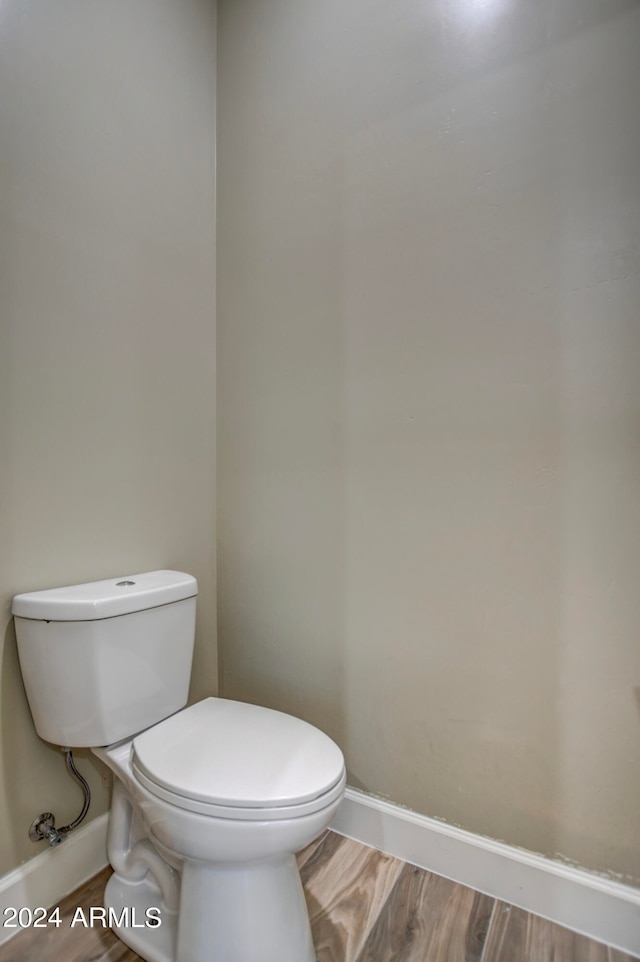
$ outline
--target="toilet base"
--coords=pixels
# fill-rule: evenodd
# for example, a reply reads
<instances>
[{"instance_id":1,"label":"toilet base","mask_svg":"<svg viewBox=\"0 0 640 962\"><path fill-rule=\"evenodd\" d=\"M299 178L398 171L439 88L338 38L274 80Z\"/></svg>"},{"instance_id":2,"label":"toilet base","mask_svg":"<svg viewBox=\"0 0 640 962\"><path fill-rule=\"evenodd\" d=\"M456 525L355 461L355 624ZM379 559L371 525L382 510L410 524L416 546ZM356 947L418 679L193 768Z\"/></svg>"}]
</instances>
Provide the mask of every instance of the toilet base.
<instances>
[{"instance_id":1,"label":"toilet base","mask_svg":"<svg viewBox=\"0 0 640 962\"><path fill-rule=\"evenodd\" d=\"M211 866L205 863L186 863L183 868L176 957L177 962L202 962L215 958L216 962L316 962L305 900L294 856L290 854L260 862Z\"/></svg>"},{"instance_id":2,"label":"toilet base","mask_svg":"<svg viewBox=\"0 0 640 962\"><path fill-rule=\"evenodd\" d=\"M183 867L179 913L172 913L162 910L160 927L145 924L147 910L162 904L158 888L149 876L139 882L131 882L115 874L110 879L105 892L105 907L118 915L127 907L130 919L135 918L137 925L113 928L120 939L148 962L316 962L305 899L294 855L286 855L254 863L215 865L199 862L186 862Z\"/></svg>"},{"instance_id":3,"label":"toilet base","mask_svg":"<svg viewBox=\"0 0 640 962\"><path fill-rule=\"evenodd\" d=\"M111 926L116 935L135 952L148 962L176 962L175 946L176 942L177 916L162 909L160 914L161 922L159 926L149 925L147 915L149 909L163 906L159 889L149 875L143 880L138 882L131 882L114 873L108 880L104 895L104 905L111 919L117 917L136 924Z\"/></svg>"}]
</instances>

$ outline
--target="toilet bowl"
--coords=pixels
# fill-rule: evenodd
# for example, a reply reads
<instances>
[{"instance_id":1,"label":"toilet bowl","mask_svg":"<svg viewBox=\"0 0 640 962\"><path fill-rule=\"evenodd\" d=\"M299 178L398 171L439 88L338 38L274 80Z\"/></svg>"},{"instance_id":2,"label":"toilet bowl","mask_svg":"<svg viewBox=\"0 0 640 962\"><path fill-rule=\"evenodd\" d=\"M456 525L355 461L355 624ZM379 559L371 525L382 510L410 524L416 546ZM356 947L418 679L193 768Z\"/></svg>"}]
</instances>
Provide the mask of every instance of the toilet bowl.
<instances>
[{"instance_id":1,"label":"toilet bowl","mask_svg":"<svg viewBox=\"0 0 640 962\"><path fill-rule=\"evenodd\" d=\"M342 752L329 737L306 722L274 710L221 698L207 698L186 708L185 667L175 649L187 650L190 669L195 609L195 579L177 572L156 572L111 581L16 596L13 607L22 670L36 728L41 736L67 746L87 745L115 774L107 852L114 871L105 894L105 904L117 935L147 962L313 962L316 958L295 855L328 827L343 797L346 776Z\"/></svg>"},{"instance_id":2,"label":"toilet bowl","mask_svg":"<svg viewBox=\"0 0 640 962\"><path fill-rule=\"evenodd\" d=\"M138 917L144 917L151 907L160 908L164 931L130 928L120 935L136 952L159 962L199 962L206 959L308 962L315 959L305 903L294 855L329 826L343 796L345 776L341 753L330 739L302 721L269 709L211 697L175 714L139 736L93 752L110 767L117 779L107 851L116 871L106 891L106 905L117 913L135 904ZM159 876L167 873L161 862L150 862L144 848L148 877L141 879L136 847L140 839L132 824L135 812L159 858L179 871L182 892L158 898ZM207 954L207 946L216 946L213 955ZM155 942L169 943L160 949Z\"/></svg>"}]
</instances>

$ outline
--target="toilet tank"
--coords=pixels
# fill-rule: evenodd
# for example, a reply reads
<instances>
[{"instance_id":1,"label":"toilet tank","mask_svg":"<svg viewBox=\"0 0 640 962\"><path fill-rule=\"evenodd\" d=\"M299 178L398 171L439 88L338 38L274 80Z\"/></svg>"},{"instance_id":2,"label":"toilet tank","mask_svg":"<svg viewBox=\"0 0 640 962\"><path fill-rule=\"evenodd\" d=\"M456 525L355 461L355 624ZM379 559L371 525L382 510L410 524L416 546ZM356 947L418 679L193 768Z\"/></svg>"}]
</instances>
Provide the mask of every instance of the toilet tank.
<instances>
[{"instance_id":1,"label":"toilet tank","mask_svg":"<svg viewBox=\"0 0 640 962\"><path fill-rule=\"evenodd\" d=\"M79 585L17 595L12 602L19 658L27 695L36 730L43 739L67 747L94 747L111 744L145 729L180 709L187 701L194 641L197 582L191 575L165 570Z\"/></svg>"}]
</instances>

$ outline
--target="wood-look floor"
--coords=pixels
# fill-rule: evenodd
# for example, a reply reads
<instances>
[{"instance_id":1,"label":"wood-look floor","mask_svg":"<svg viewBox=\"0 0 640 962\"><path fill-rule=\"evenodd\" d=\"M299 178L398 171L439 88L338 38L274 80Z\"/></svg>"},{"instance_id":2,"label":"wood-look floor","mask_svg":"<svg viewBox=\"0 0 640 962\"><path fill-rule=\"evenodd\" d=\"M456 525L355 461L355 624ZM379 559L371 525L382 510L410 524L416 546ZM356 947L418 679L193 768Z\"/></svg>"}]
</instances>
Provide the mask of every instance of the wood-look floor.
<instances>
[{"instance_id":1,"label":"wood-look floor","mask_svg":"<svg viewBox=\"0 0 640 962\"><path fill-rule=\"evenodd\" d=\"M300 854L299 865L307 899L318 962L640 962L630 956L509 905L367 847L329 831ZM103 890L111 870L106 869L60 903L62 923L59 928L25 930L0 948L0 962L140 962L139 957L116 938L109 929L69 927L76 907L101 906Z\"/></svg>"}]
</instances>

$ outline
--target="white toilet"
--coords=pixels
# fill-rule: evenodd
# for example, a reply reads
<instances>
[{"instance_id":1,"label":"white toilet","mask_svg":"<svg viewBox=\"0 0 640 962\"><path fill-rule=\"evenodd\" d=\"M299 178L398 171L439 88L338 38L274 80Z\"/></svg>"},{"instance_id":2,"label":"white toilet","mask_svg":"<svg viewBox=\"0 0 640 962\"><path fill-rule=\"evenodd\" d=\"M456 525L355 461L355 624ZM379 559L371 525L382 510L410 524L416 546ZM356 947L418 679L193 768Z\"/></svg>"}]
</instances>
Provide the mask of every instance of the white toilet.
<instances>
[{"instance_id":1,"label":"white toilet","mask_svg":"<svg viewBox=\"0 0 640 962\"><path fill-rule=\"evenodd\" d=\"M119 937L148 962L311 962L316 959L303 892L294 855L329 825L342 799L346 780L341 750L323 733L303 721L266 708L212 697L186 708L193 650L197 585L193 576L173 571L159 571L118 579L19 595L13 601L19 657L35 728L43 739L68 748L88 746L111 768L115 776L107 852L114 871L106 890L105 903Z\"/></svg>"}]
</instances>

